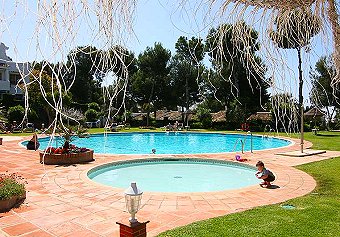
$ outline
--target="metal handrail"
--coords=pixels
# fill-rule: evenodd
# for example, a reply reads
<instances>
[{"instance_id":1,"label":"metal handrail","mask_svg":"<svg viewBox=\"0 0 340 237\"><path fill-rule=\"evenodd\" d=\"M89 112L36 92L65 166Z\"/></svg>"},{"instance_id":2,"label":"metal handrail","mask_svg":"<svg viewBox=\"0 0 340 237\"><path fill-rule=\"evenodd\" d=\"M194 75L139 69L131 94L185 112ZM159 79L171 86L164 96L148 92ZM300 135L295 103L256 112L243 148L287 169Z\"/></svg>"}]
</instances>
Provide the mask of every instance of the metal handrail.
<instances>
[{"instance_id":1,"label":"metal handrail","mask_svg":"<svg viewBox=\"0 0 340 237\"><path fill-rule=\"evenodd\" d=\"M251 144L251 153L253 153L253 135L251 131L249 131L248 130L247 135L245 139L245 141L247 137L250 132Z\"/></svg>"},{"instance_id":2,"label":"metal handrail","mask_svg":"<svg viewBox=\"0 0 340 237\"><path fill-rule=\"evenodd\" d=\"M267 124L264 129L264 132L263 137L268 137L273 129L271 127L269 124ZM266 133L267 126L268 128L269 126L268 133Z\"/></svg>"},{"instance_id":3,"label":"metal handrail","mask_svg":"<svg viewBox=\"0 0 340 237\"><path fill-rule=\"evenodd\" d=\"M241 149L243 155L244 152L244 148L247 140L248 134L250 134L251 144L251 153L253 153L253 135L251 131L248 131L244 139L243 140L240 138L239 138L235 141L233 151L235 152L237 144L239 143L237 142L241 142Z\"/></svg>"},{"instance_id":4,"label":"metal handrail","mask_svg":"<svg viewBox=\"0 0 340 237\"><path fill-rule=\"evenodd\" d=\"M241 150L243 155L244 151L244 143L242 139L240 138L238 138L235 143L234 146L233 151L235 152L237 144L239 143L237 142L241 142Z\"/></svg>"}]
</instances>

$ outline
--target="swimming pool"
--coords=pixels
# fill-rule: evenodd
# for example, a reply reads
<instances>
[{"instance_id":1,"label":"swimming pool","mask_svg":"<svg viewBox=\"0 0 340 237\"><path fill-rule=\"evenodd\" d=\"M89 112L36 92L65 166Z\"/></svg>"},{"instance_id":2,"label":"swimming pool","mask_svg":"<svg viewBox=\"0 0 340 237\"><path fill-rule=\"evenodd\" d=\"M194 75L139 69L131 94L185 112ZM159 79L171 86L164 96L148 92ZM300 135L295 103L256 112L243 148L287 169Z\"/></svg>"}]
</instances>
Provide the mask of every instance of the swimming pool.
<instances>
[{"instance_id":1,"label":"swimming pool","mask_svg":"<svg viewBox=\"0 0 340 237\"><path fill-rule=\"evenodd\" d=\"M219 153L226 152L241 151L241 140L244 144L244 151L250 151L251 147L251 140L253 141L253 150L258 150L281 147L289 145L290 141L274 138L265 138L261 136L253 136L252 140L250 135L234 134L208 133L186 132L180 132L176 133L172 132L147 132L143 133L135 132L130 133L98 134L92 135L88 138L75 138L72 143L80 147L84 147L92 149L97 153L120 154L150 154L152 149L156 149L156 154L189 154L212 153ZM40 145L40 149L45 149L48 145L49 139L48 137L39 139ZM49 146L61 146L63 140L57 137Z\"/></svg>"},{"instance_id":2,"label":"swimming pool","mask_svg":"<svg viewBox=\"0 0 340 237\"><path fill-rule=\"evenodd\" d=\"M136 181L138 187L144 191L159 192L207 192L228 190L241 188L257 184L259 182L255 175L256 168L246 165L227 161L189 158L178 159L172 158L159 158L155 159L148 159L124 161L107 164L93 168L87 174L89 178L96 182L106 185L119 188L127 188L132 181Z\"/></svg>"}]
</instances>

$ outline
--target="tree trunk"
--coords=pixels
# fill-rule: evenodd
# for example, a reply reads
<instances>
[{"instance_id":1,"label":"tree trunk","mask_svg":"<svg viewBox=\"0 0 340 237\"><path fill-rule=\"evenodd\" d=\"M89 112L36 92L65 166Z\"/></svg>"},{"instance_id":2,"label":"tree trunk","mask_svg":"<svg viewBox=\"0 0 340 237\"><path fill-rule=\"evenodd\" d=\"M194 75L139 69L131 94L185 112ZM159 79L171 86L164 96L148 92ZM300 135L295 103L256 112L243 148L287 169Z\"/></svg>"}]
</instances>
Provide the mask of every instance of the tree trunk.
<instances>
[{"instance_id":1,"label":"tree trunk","mask_svg":"<svg viewBox=\"0 0 340 237\"><path fill-rule=\"evenodd\" d=\"M301 119L300 132L301 133L300 137L300 141L301 153L303 153L304 137L304 115L303 96L303 81L302 66L301 51L301 47L299 47L298 49L297 47L298 57L298 62L299 80L299 106Z\"/></svg>"},{"instance_id":2,"label":"tree trunk","mask_svg":"<svg viewBox=\"0 0 340 237\"><path fill-rule=\"evenodd\" d=\"M189 102L189 93L188 82L188 78L186 75L186 81L185 85L186 91L186 112L185 121L187 127L188 125L188 118Z\"/></svg>"},{"instance_id":3,"label":"tree trunk","mask_svg":"<svg viewBox=\"0 0 340 237\"><path fill-rule=\"evenodd\" d=\"M44 107L45 111L47 115L48 120L48 124L47 125L51 124L53 120L52 117L52 115L51 115L49 107L45 106L47 107Z\"/></svg>"},{"instance_id":4,"label":"tree trunk","mask_svg":"<svg viewBox=\"0 0 340 237\"><path fill-rule=\"evenodd\" d=\"M150 111L147 111L147 119L146 117L147 121L147 125L146 125L148 128L149 124L149 119Z\"/></svg>"}]
</instances>

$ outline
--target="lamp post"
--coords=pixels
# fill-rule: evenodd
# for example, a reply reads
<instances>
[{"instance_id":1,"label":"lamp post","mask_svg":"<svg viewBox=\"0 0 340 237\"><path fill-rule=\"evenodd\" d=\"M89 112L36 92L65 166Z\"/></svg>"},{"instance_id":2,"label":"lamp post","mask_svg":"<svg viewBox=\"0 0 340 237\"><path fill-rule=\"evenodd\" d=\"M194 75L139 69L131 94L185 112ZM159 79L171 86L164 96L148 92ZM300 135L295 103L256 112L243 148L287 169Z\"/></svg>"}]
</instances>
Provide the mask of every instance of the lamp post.
<instances>
[{"instance_id":1,"label":"lamp post","mask_svg":"<svg viewBox=\"0 0 340 237\"><path fill-rule=\"evenodd\" d=\"M131 215L130 219L129 217L129 222L131 223L135 223L137 222L137 218L136 220L135 215L138 211L140 207L141 200L143 192L139 189L137 187L136 182L132 182L130 187L129 188L125 190L124 194L125 194L126 207L128 211Z\"/></svg>"}]
</instances>

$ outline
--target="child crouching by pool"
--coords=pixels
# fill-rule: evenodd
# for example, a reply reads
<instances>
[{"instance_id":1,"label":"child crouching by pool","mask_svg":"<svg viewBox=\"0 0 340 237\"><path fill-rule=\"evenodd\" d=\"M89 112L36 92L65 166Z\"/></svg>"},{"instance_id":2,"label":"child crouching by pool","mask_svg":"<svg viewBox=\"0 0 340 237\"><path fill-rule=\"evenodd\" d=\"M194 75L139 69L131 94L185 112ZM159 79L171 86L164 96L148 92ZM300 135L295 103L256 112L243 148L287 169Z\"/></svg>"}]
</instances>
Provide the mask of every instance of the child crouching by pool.
<instances>
[{"instance_id":1,"label":"child crouching by pool","mask_svg":"<svg viewBox=\"0 0 340 237\"><path fill-rule=\"evenodd\" d=\"M256 166L258 170L255 175L258 179L262 179L265 181L261 183L260 186L263 187L269 188L271 185L272 184L269 182L273 182L275 179L275 177L273 173L269 170L264 167L264 163L262 161L258 161L256 164Z\"/></svg>"}]
</instances>

